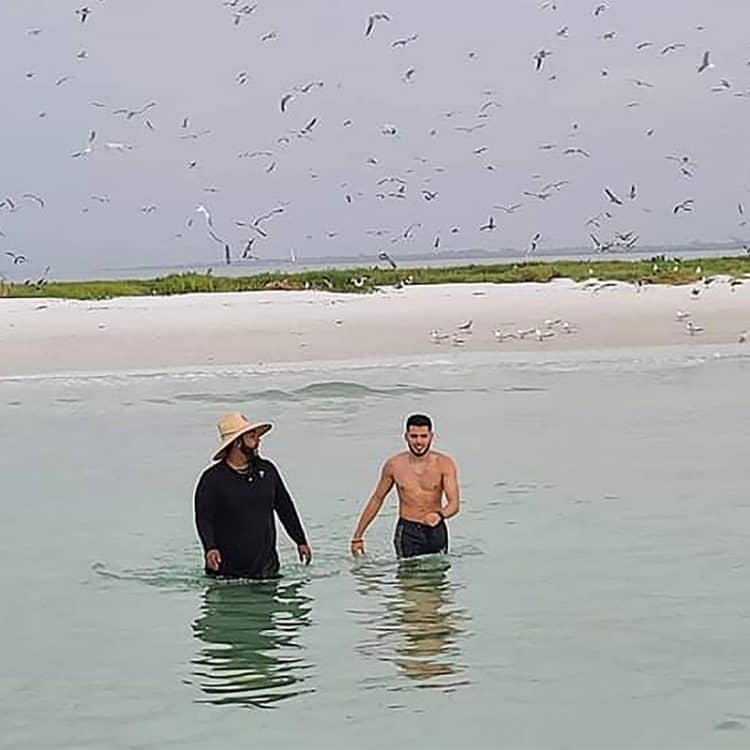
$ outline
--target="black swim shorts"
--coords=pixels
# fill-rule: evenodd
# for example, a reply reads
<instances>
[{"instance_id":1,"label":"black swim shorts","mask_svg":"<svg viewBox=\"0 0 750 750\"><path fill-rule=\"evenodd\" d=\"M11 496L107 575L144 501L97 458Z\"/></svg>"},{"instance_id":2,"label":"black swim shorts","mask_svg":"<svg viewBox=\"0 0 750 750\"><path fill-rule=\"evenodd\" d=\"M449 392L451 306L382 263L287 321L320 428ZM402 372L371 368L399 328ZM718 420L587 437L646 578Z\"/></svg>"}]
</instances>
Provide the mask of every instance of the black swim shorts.
<instances>
[{"instance_id":1,"label":"black swim shorts","mask_svg":"<svg viewBox=\"0 0 750 750\"><path fill-rule=\"evenodd\" d=\"M447 526L443 520L436 526L432 527L428 525L400 518L396 526L394 537L394 545L398 558L404 558L413 557L419 555L438 553L446 553L448 549L448 537Z\"/></svg>"}]
</instances>

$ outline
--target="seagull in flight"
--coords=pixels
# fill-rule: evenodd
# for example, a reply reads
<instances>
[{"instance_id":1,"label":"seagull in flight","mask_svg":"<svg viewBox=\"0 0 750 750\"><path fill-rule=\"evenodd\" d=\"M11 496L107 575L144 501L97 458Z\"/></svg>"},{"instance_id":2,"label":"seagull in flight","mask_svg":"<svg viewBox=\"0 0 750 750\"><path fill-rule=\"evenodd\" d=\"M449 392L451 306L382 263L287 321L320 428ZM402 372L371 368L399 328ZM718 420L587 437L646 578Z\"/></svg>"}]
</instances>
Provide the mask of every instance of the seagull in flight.
<instances>
[{"instance_id":1,"label":"seagull in flight","mask_svg":"<svg viewBox=\"0 0 750 750\"><path fill-rule=\"evenodd\" d=\"M149 110L157 105L157 102L151 101L142 107L138 109L130 110L126 108L120 108L113 111L112 115L119 115L124 114L127 120L132 120L135 116L143 114Z\"/></svg>"},{"instance_id":2,"label":"seagull in flight","mask_svg":"<svg viewBox=\"0 0 750 750\"><path fill-rule=\"evenodd\" d=\"M551 52L545 49L541 49L534 55L533 59L535 60L535 67L536 71L540 71L543 68L544 60L552 54Z\"/></svg>"},{"instance_id":3,"label":"seagull in flight","mask_svg":"<svg viewBox=\"0 0 750 750\"><path fill-rule=\"evenodd\" d=\"M379 21L391 21L390 17L385 13L374 13L369 16L365 32L365 36L369 36L373 30L375 23Z\"/></svg>"},{"instance_id":4,"label":"seagull in flight","mask_svg":"<svg viewBox=\"0 0 750 750\"><path fill-rule=\"evenodd\" d=\"M75 10L75 14L80 16L81 23L85 23L85 22L91 13L91 9L87 6L85 6Z\"/></svg>"},{"instance_id":5,"label":"seagull in flight","mask_svg":"<svg viewBox=\"0 0 750 750\"><path fill-rule=\"evenodd\" d=\"M590 159L590 153L582 148L576 147L569 147L564 150L563 155L580 155Z\"/></svg>"},{"instance_id":6,"label":"seagull in flight","mask_svg":"<svg viewBox=\"0 0 750 750\"><path fill-rule=\"evenodd\" d=\"M687 212L692 212L694 204L694 199L687 199L675 205L673 209L673 214L677 215L680 211Z\"/></svg>"},{"instance_id":7,"label":"seagull in flight","mask_svg":"<svg viewBox=\"0 0 750 750\"><path fill-rule=\"evenodd\" d=\"M413 34L408 37L402 39L398 39L392 42L392 47L396 47L405 46L414 41L418 39L418 34Z\"/></svg>"},{"instance_id":8,"label":"seagull in flight","mask_svg":"<svg viewBox=\"0 0 750 750\"><path fill-rule=\"evenodd\" d=\"M45 203L43 199L39 196L35 194L31 193L25 193L21 196L23 198L35 201L39 204L41 208L45 208Z\"/></svg>"},{"instance_id":9,"label":"seagull in flight","mask_svg":"<svg viewBox=\"0 0 750 750\"><path fill-rule=\"evenodd\" d=\"M390 265L393 270L397 269L397 265L385 250L378 253L378 259L386 262Z\"/></svg>"},{"instance_id":10,"label":"seagull in flight","mask_svg":"<svg viewBox=\"0 0 750 750\"><path fill-rule=\"evenodd\" d=\"M287 104L294 98L293 94L288 93L281 97L280 104L280 109L283 114L286 110Z\"/></svg>"},{"instance_id":11,"label":"seagull in flight","mask_svg":"<svg viewBox=\"0 0 750 750\"><path fill-rule=\"evenodd\" d=\"M671 43L662 48L660 52L661 55L665 55L678 49L686 47L686 44L682 43Z\"/></svg>"},{"instance_id":12,"label":"seagull in flight","mask_svg":"<svg viewBox=\"0 0 750 750\"><path fill-rule=\"evenodd\" d=\"M542 201L546 200L552 196L552 193L543 191L539 192L523 191L525 196L526 195L530 197L534 197Z\"/></svg>"},{"instance_id":13,"label":"seagull in flight","mask_svg":"<svg viewBox=\"0 0 750 750\"><path fill-rule=\"evenodd\" d=\"M499 205L492 206L495 208L499 209L503 211L507 214L511 214L521 208L523 204L519 203L515 203L509 206Z\"/></svg>"},{"instance_id":14,"label":"seagull in flight","mask_svg":"<svg viewBox=\"0 0 750 750\"><path fill-rule=\"evenodd\" d=\"M529 246L526 253L527 255L535 251L538 247L538 245L541 240L541 233L537 232L531 239Z\"/></svg>"},{"instance_id":15,"label":"seagull in flight","mask_svg":"<svg viewBox=\"0 0 750 750\"><path fill-rule=\"evenodd\" d=\"M617 205L623 205L623 201L608 188L605 188L604 191L609 201Z\"/></svg>"},{"instance_id":16,"label":"seagull in flight","mask_svg":"<svg viewBox=\"0 0 750 750\"><path fill-rule=\"evenodd\" d=\"M494 216L490 215L487 223L479 227L479 231L490 230L494 230L496 227Z\"/></svg>"},{"instance_id":17,"label":"seagull in flight","mask_svg":"<svg viewBox=\"0 0 750 750\"><path fill-rule=\"evenodd\" d=\"M275 215L284 212L284 206L280 206L260 215L253 220L252 224L256 229L260 228L260 223L269 219Z\"/></svg>"},{"instance_id":18,"label":"seagull in flight","mask_svg":"<svg viewBox=\"0 0 750 750\"><path fill-rule=\"evenodd\" d=\"M697 69L697 71L699 74L710 68L714 67L712 62L710 60L710 51L705 51L703 55L702 59Z\"/></svg>"}]
</instances>

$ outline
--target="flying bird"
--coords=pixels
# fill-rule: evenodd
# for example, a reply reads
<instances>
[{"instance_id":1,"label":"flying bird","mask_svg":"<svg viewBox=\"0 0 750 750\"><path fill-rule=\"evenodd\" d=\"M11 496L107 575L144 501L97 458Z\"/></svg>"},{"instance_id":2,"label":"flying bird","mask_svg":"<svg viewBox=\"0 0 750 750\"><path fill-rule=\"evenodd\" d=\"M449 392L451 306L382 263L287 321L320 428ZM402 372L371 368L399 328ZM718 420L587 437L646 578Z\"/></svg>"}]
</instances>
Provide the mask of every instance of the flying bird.
<instances>
[{"instance_id":1,"label":"flying bird","mask_svg":"<svg viewBox=\"0 0 750 750\"><path fill-rule=\"evenodd\" d=\"M605 188L604 191L609 201L617 205L623 205L623 201L608 188Z\"/></svg>"},{"instance_id":2,"label":"flying bird","mask_svg":"<svg viewBox=\"0 0 750 750\"><path fill-rule=\"evenodd\" d=\"M23 193L22 198L28 199L37 202L41 208L45 208L45 203L43 199L37 195L32 193Z\"/></svg>"},{"instance_id":3,"label":"flying bird","mask_svg":"<svg viewBox=\"0 0 750 750\"><path fill-rule=\"evenodd\" d=\"M527 254L534 252L538 247L538 245L541 240L541 233L537 232L531 239L529 246L527 250Z\"/></svg>"},{"instance_id":4,"label":"flying bird","mask_svg":"<svg viewBox=\"0 0 750 750\"><path fill-rule=\"evenodd\" d=\"M405 46L412 42L418 40L418 34L414 34L402 39L398 39L392 42L392 47L396 47Z\"/></svg>"},{"instance_id":5,"label":"flying bird","mask_svg":"<svg viewBox=\"0 0 750 750\"><path fill-rule=\"evenodd\" d=\"M590 159L590 153L582 148L576 147L569 147L564 150L563 155L580 155Z\"/></svg>"},{"instance_id":6,"label":"flying bird","mask_svg":"<svg viewBox=\"0 0 750 750\"><path fill-rule=\"evenodd\" d=\"M288 93L281 97L280 104L280 109L283 114L286 110L287 104L294 98L293 94Z\"/></svg>"},{"instance_id":7,"label":"flying bird","mask_svg":"<svg viewBox=\"0 0 750 750\"><path fill-rule=\"evenodd\" d=\"M140 108L131 110L124 108L118 108L111 113L114 115L119 115L124 114L127 120L132 120L135 116L144 114L146 112L157 105L157 102L151 101Z\"/></svg>"},{"instance_id":8,"label":"flying bird","mask_svg":"<svg viewBox=\"0 0 750 750\"><path fill-rule=\"evenodd\" d=\"M694 200L692 199L687 199L675 205L673 209L673 214L677 214L681 211L686 212L690 212L693 210Z\"/></svg>"},{"instance_id":9,"label":"flying bird","mask_svg":"<svg viewBox=\"0 0 750 750\"><path fill-rule=\"evenodd\" d=\"M660 54L665 55L678 49L686 47L686 44L682 43L674 43L667 45L661 49Z\"/></svg>"},{"instance_id":10,"label":"flying bird","mask_svg":"<svg viewBox=\"0 0 750 750\"><path fill-rule=\"evenodd\" d=\"M701 62L698 66L697 71L699 74L704 72L706 70L713 67L713 63L710 60L710 51L705 51L702 58Z\"/></svg>"},{"instance_id":11,"label":"flying bird","mask_svg":"<svg viewBox=\"0 0 750 750\"><path fill-rule=\"evenodd\" d=\"M479 231L490 230L494 230L496 227L494 216L491 215L488 220L486 224L479 227Z\"/></svg>"},{"instance_id":12,"label":"flying bird","mask_svg":"<svg viewBox=\"0 0 750 750\"><path fill-rule=\"evenodd\" d=\"M398 267L394 260L390 257L388 253L384 251L380 251L378 255L379 260L387 262L391 267L394 271Z\"/></svg>"},{"instance_id":13,"label":"flying bird","mask_svg":"<svg viewBox=\"0 0 750 750\"><path fill-rule=\"evenodd\" d=\"M501 210L507 214L511 214L513 213L522 207L522 203L516 203L509 206L499 205L492 206Z\"/></svg>"},{"instance_id":14,"label":"flying bird","mask_svg":"<svg viewBox=\"0 0 750 750\"><path fill-rule=\"evenodd\" d=\"M542 69L545 59L552 54L549 50L541 49L534 55L533 59L535 60L535 67L536 71L540 71Z\"/></svg>"},{"instance_id":15,"label":"flying bird","mask_svg":"<svg viewBox=\"0 0 750 750\"><path fill-rule=\"evenodd\" d=\"M374 13L369 16L365 32L365 36L369 36L373 30L375 23L379 21L390 21L390 17L385 13Z\"/></svg>"}]
</instances>

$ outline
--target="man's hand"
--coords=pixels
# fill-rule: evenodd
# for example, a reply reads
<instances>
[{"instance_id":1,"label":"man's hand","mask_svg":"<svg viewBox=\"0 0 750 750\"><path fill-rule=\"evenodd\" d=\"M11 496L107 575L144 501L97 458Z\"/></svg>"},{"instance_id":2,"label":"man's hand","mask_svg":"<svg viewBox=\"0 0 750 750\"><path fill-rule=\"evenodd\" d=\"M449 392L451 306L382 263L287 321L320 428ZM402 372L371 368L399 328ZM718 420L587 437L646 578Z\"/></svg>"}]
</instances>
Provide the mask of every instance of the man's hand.
<instances>
[{"instance_id":1,"label":"man's hand","mask_svg":"<svg viewBox=\"0 0 750 750\"><path fill-rule=\"evenodd\" d=\"M306 544L299 544L297 548L300 561L305 563L306 565L310 564L312 557L312 552L310 547Z\"/></svg>"},{"instance_id":2,"label":"man's hand","mask_svg":"<svg viewBox=\"0 0 750 750\"><path fill-rule=\"evenodd\" d=\"M365 551L363 539L353 539L350 543L350 547L352 555L356 557L357 556L364 555Z\"/></svg>"},{"instance_id":3,"label":"man's hand","mask_svg":"<svg viewBox=\"0 0 750 750\"><path fill-rule=\"evenodd\" d=\"M222 560L221 554L218 549L212 548L206 552L205 557L205 561L206 565L210 570L214 572L218 572L220 568Z\"/></svg>"},{"instance_id":4,"label":"man's hand","mask_svg":"<svg viewBox=\"0 0 750 750\"><path fill-rule=\"evenodd\" d=\"M443 520L443 516L437 512L430 512L425 516L424 523L431 527L436 527Z\"/></svg>"}]
</instances>

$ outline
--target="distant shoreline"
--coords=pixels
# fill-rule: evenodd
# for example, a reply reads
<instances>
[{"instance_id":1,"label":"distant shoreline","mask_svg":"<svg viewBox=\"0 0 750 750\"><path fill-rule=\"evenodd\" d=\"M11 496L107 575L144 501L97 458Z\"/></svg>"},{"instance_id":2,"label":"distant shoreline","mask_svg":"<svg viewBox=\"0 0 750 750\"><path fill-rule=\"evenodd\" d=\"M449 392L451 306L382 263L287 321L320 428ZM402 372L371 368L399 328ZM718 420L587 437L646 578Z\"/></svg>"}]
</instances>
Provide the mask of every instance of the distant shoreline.
<instances>
[{"instance_id":1,"label":"distant shoreline","mask_svg":"<svg viewBox=\"0 0 750 750\"><path fill-rule=\"evenodd\" d=\"M213 290L209 293L148 294L145 282L137 295L105 299L106 287L98 287L99 299L63 299L39 296L0 300L0 378L81 372L123 373L180 369L264 367L291 363L376 362L436 357L447 362L461 362L466 355L483 355L497 360L588 355L592 352L608 352L607 356L642 354L669 346L676 352L745 352L750 338L750 282L740 275L750 270L750 259L735 259L730 263L698 266L702 277L697 279L693 262L677 278L694 283L675 284L672 270L655 284L637 285L636 268L630 269L627 280L615 281L598 266L599 280L589 276L587 263L580 271L586 281L557 278L547 266L544 283L458 282L471 274L465 269L454 270L450 283L434 283L433 271L427 281L402 286L384 285L369 294L312 289L281 292L263 288L251 293ZM506 272L521 275L541 272L534 266Z\"/></svg>"},{"instance_id":2,"label":"distant shoreline","mask_svg":"<svg viewBox=\"0 0 750 750\"><path fill-rule=\"evenodd\" d=\"M222 276L206 273L188 272L145 279L100 280L62 282L30 279L24 283L0 281L0 298L48 298L90 300L200 293L266 291L297 291L314 290L344 293L368 293L384 287L466 283L508 284L530 282L543 283L558 279L582 282L592 278L633 283L681 285L693 283L715 276L727 276L740 280L750 277L750 255L682 259L657 254L648 260L564 260L461 265L434 267L407 267L392 269L363 266L347 268L324 268L300 271L269 271L246 276Z\"/></svg>"}]
</instances>

